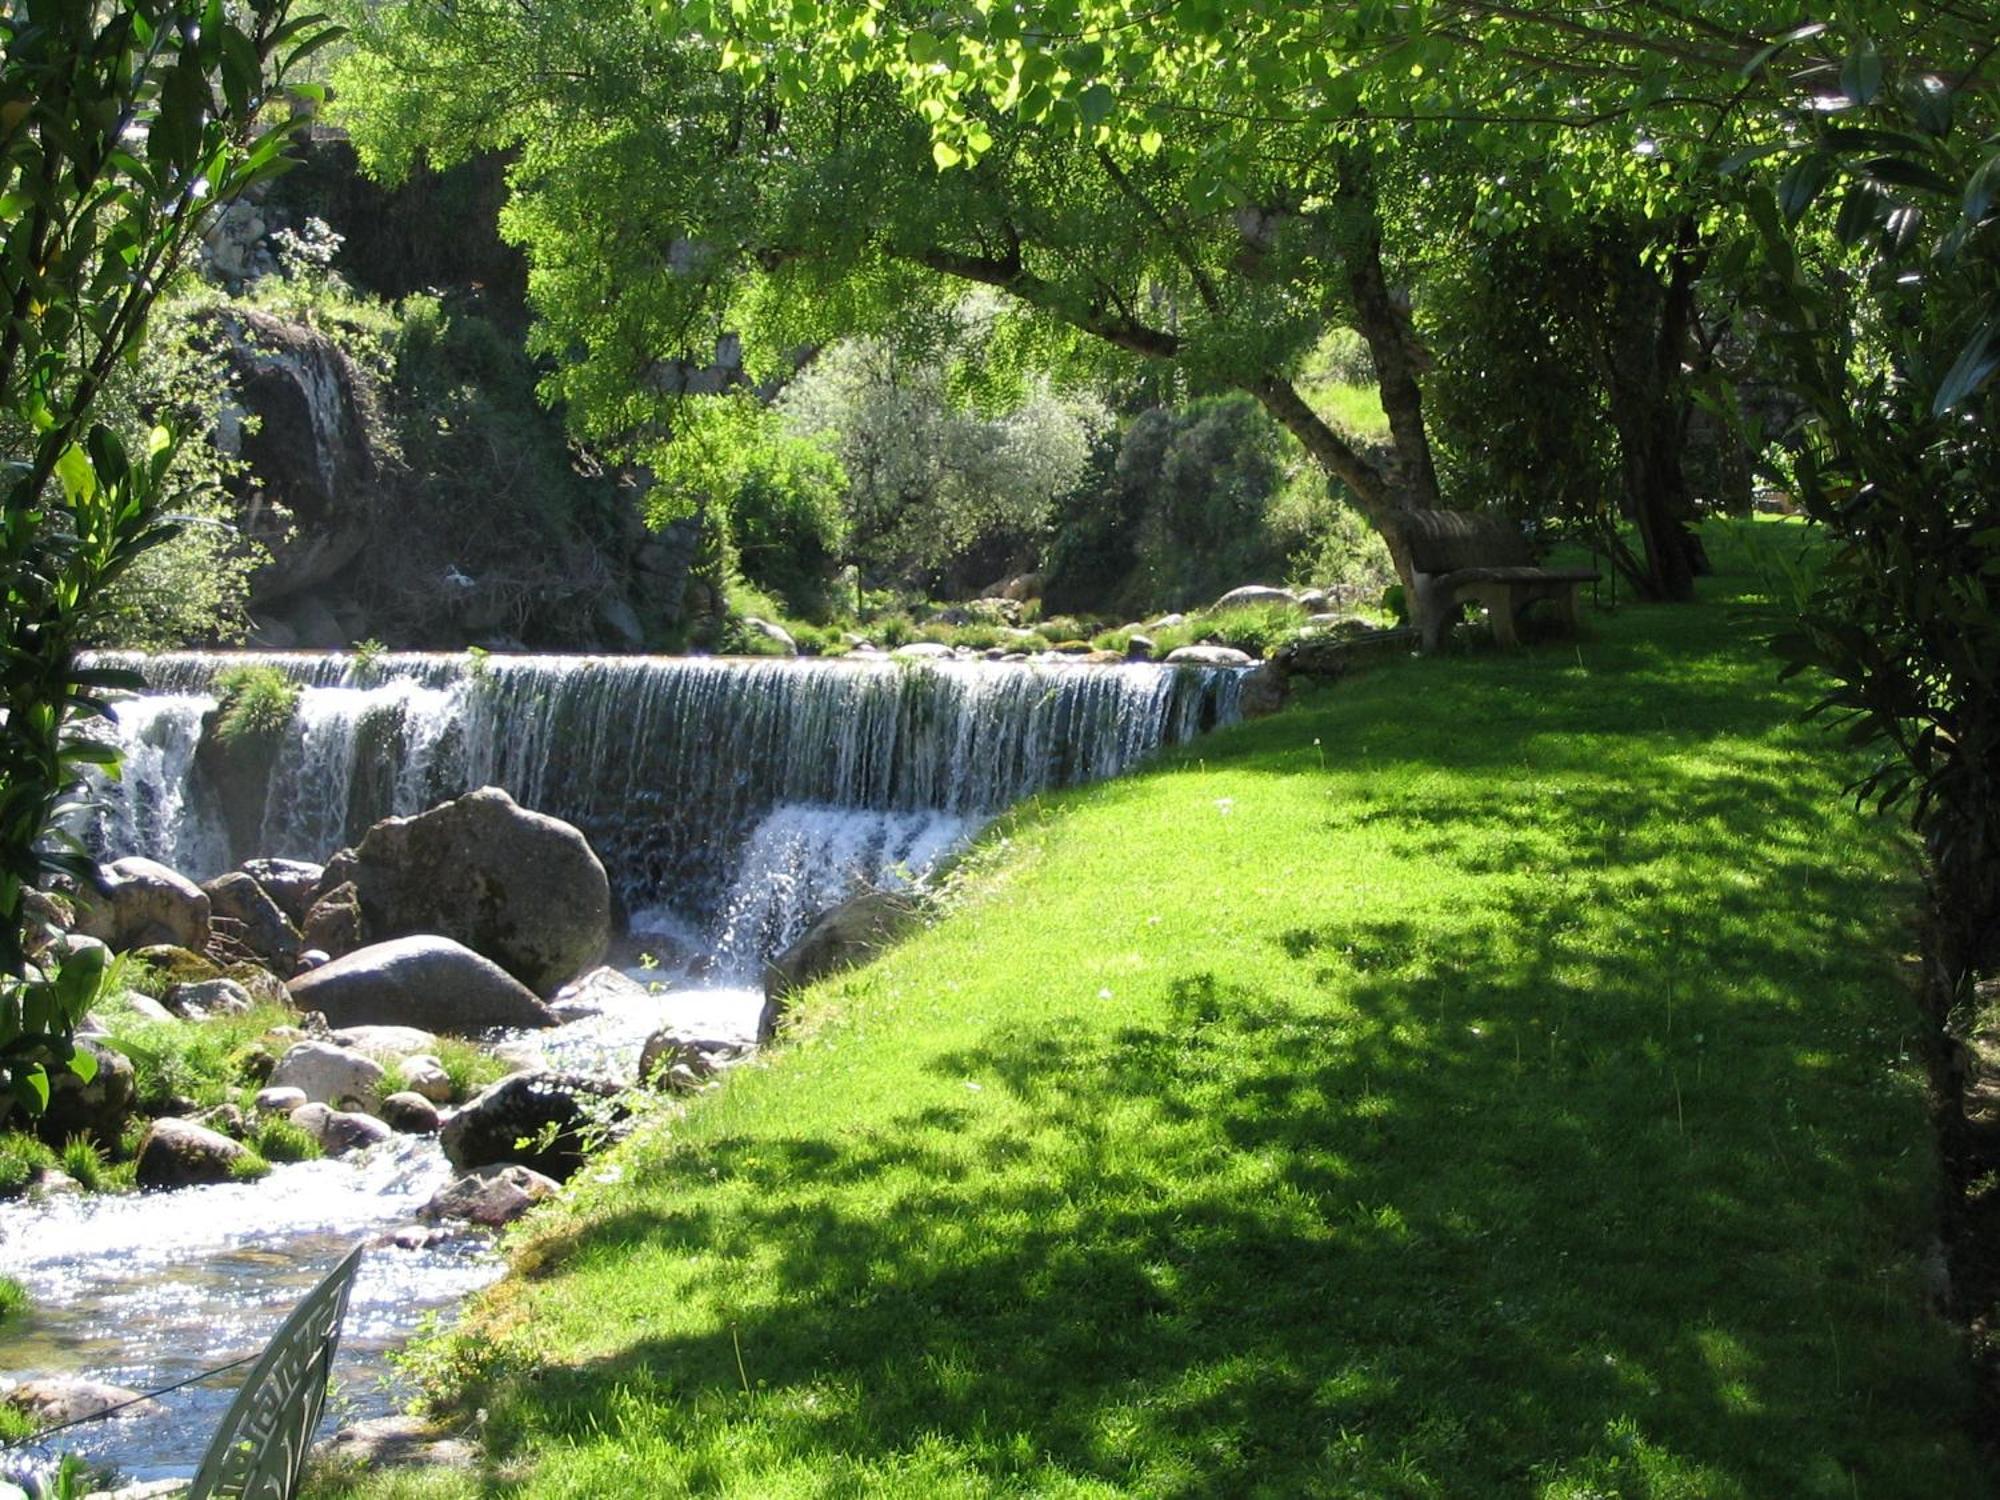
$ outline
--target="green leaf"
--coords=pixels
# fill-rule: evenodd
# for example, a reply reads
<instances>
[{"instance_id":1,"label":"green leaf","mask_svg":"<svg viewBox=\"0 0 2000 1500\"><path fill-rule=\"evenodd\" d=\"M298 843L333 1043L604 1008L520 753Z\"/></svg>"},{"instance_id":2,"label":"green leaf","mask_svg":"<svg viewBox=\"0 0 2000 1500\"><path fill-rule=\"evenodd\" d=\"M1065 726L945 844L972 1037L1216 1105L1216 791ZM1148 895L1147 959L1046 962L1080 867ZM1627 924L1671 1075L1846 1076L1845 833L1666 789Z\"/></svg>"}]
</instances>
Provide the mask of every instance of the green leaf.
<instances>
[{"instance_id":1,"label":"green leaf","mask_svg":"<svg viewBox=\"0 0 2000 1500\"><path fill-rule=\"evenodd\" d=\"M963 160L963 154L958 148L943 140L935 140L932 145L932 154L935 164L941 170L948 170L959 165Z\"/></svg>"},{"instance_id":2,"label":"green leaf","mask_svg":"<svg viewBox=\"0 0 2000 1500\"><path fill-rule=\"evenodd\" d=\"M50 1095L50 1089L46 1070L41 1063L31 1063L24 1066L17 1066L12 1076L12 1089L16 1097L29 1115L38 1116L46 1110Z\"/></svg>"},{"instance_id":3,"label":"green leaf","mask_svg":"<svg viewBox=\"0 0 2000 1500\"><path fill-rule=\"evenodd\" d=\"M1880 92L1883 76L1883 61L1873 42L1867 41L1846 59L1842 69L1841 82L1842 92L1856 106L1870 104Z\"/></svg>"},{"instance_id":4,"label":"green leaf","mask_svg":"<svg viewBox=\"0 0 2000 1500\"><path fill-rule=\"evenodd\" d=\"M1942 416L1958 407L1979 390L2000 366L2000 317L1988 319L1972 336L1942 381L1933 401L1933 415Z\"/></svg>"},{"instance_id":5,"label":"green leaf","mask_svg":"<svg viewBox=\"0 0 2000 1500\"><path fill-rule=\"evenodd\" d=\"M1090 85L1079 97L1078 104L1084 124L1095 126L1102 123L1109 118L1116 104L1115 96L1108 86L1100 82Z\"/></svg>"},{"instance_id":6,"label":"green leaf","mask_svg":"<svg viewBox=\"0 0 2000 1500\"><path fill-rule=\"evenodd\" d=\"M72 443L59 456L55 466L55 473L71 505L86 504L95 496L98 486L97 475L83 449Z\"/></svg>"}]
</instances>

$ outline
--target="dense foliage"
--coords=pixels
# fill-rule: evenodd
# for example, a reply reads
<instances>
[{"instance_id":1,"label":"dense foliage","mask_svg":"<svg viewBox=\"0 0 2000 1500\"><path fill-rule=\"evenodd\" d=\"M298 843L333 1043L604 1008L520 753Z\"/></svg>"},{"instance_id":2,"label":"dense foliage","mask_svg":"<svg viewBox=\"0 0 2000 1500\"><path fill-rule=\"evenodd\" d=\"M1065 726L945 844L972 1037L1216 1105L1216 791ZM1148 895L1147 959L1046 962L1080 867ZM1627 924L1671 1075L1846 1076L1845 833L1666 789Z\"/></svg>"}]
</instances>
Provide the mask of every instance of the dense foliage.
<instances>
[{"instance_id":1,"label":"dense foliage","mask_svg":"<svg viewBox=\"0 0 2000 1500\"><path fill-rule=\"evenodd\" d=\"M244 17L192 0L125 0L107 7L29 0L0 21L0 292L9 312L0 340L0 410L17 446L8 454L0 526L0 703L0 1104L40 1108L49 1094L48 1068L72 1061L70 1031L97 990L102 949L45 956L50 936L30 913L28 893L54 873L91 878L89 861L48 845L58 811L86 765L112 759L105 747L75 733L76 717L100 710L106 674L80 669L75 656L109 584L170 533L158 514L178 435L158 426L136 454L95 410L113 371L141 339L152 304L192 243L207 210L278 170L294 117L271 98L287 67L313 46L316 17L291 17L283 0L269 0Z\"/></svg>"}]
</instances>

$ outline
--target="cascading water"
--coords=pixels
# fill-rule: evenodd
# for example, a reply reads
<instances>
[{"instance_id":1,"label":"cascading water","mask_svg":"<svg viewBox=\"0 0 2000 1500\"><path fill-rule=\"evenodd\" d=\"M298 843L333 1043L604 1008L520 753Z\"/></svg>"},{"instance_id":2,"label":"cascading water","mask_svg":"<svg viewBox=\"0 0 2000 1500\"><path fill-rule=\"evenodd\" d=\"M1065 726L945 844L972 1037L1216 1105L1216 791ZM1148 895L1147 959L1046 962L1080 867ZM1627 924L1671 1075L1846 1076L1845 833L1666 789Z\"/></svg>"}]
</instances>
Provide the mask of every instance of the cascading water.
<instances>
[{"instance_id":1,"label":"cascading water","mask_svg":"<svg viewBox=\"0 0 2000 1500\"><path fill-rule=\"evenodd\" d=\"M826 862L859 880L922 867L998 810L1038 790L1115 776L1152 752L1234 717L1238 674L1226 669L966 663L391 655L361 665L351 656L193 653L117 660L142 671L154 692L119 708L118 737L129 746L158 729L169 701L183 753L134 756L93 834L105 854L147 854L204 879L253 854L322 860L385 815L415 813L478 785L502 786L522 804L577 824L592 840L629 912L672 911L747 964L753 957L744 934L758 932L765 953L843 891ZM193 742L219 672L251 664L279 669L301 688L296 713L260 786L207 786ZM229 829L258 829L257 847L233 847ZM256 809L223 805L247 795L262 798Z\"/></svg>"},{"instance_id":2,"label":"cascading water","mask_svg":"<svg viewBox=\"0 0 2000 1500\"><path fill-rule=\"evenodd\" d=\"M203 879L257 854L322 860L386 815L414 813L488 783L585 830L626 906L634 946L668 955L604 1007L531 1039L553 1065L632 1076L640 1041L658 1026L739 1045L755 1039L758 965L857 884L916 880L1006 805L1039 790L1117 775L1152 752L1236 717L1237 674L1230 670L1111 666L393 655L363 665L346 656L183 654L112 660L143 672L151 691L117 705L115 730L127 763L86 833L102 855L144 854ZM224 1362L266 1339L287 1307L354 1239L403 1226L448 1173L434 1144L399 1138L353 1159L279 1166L267 1181L128 1198L0 1204L0 1267L25 1283L37 1308L0 1353L14 1373L77 1373L148 1387ZM348 1324L344 1365L365 1413L386 1404L364 1384L428 1308L447 1308L499 1270L492 1254L462 1240L419 1249L381 1249L366 1256ZM171 1397L169 1418L99 1424L62 1440L143 1477L188 1475L230 1394L226 1386ZM217 673L243 664L277 667L301 688L295 715L262 764L218 770L208 727Z\"/></svg>"}]
</instances>

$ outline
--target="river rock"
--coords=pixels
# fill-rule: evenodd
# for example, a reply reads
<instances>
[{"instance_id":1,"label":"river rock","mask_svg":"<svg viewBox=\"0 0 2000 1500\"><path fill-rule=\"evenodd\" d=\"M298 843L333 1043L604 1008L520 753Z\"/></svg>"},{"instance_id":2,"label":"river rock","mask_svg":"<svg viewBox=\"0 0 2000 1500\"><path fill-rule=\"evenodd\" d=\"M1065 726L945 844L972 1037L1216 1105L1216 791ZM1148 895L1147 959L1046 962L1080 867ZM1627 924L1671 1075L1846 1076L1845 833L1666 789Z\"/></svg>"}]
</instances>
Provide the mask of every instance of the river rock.
<instances>
[{"instance_id":1,"label":"river rock","mask_svg":"<svg viewBox=\"0 0 2000 1500\"><path fill-rule=\"evenodd\" d=\"M133 1015L148 1022L175 1024L182 1019L157 998L139 991L131 991L126 994L124 1004Z\"/></svg>"},{"instance_id":2,"label":"river rock","mask_svg":"<svg viewBox=\"0 0 2000 1500\"><path fill-rule=\"evenodd\" d=\"M1211 608L1215 610L1269 606L1298 607L1299 601L1289 590L1259 585L1246 585L1229 591L1219 598Z\"/></svg>"},{"instance_id":3,"label":"river rock","mask_svg":"<svg viewBox=\"0 0 2000 1500\"><path fill-rule=\"evenodd\" d=\"M907 660L953 660L957 654L952 647L943 643L919 641L909 643L895 649L892 654L895 658Z\"/></svg>"},{"instance_id":4,"label":"river rock","mask_svg":"<svg viewBox=\"0 0 2000 1500\"><path fill-rule=\"evenodd\" d=\"M161 1403L129 1388L77 1378L51 1377L20 1382L7 1390L0 1399L26 1413L40 1428L109 1414L116 1420L128 1420L165 1415L166 1409Z\"/></svg>"},{"instance_id":5,"label":"river rock","mask_svg":"<svg viewBox=\"0 0 2000 1500\"><path fill-rule=\"evenodd\" d=\"M352 881L337 885L315 900L302 924L300 966L319 967L328 959L343 956L367 945L367 927L358 892ZM305 961L312 954L326 955L317 964L306 965Z\"/></svg>"},{"instance_id":6,"label":"river rock","mask_svg":"<svg viewBox=\"0 0 2000 1500\"><path fill-rule=\"evenodd\" d=\"M1256 660L1245 652L1229 647L1213 645L1190 645L1177 648L1167 655L1167 664L1178 664L1216 666L1249 666Z\"/></svg>"},{"instance_id":7,"label":"river rock","mask_svg":"<svg viewBox=\"0 0 2000 1500\"><path fill-rule=\"evenodd\" d=\"M671 1028L664 1028L650 1036L642 1046L637 1077L682 1093L699 1086L748 1055L754 1049L731 1042L692 1037Z\"/></svg>"},{"instance_id":8,"label":"river rock","mask_svg":"<svg viewBox=\"0 0 2000 1500\"><path fill-rule=\"evenodd\" d=\"M563 988L550 1003L551 1009L566 1020L591 1016L646 1002L651 996L647 986L615 968L604 966L593 970Z\"/></svg>"},{"instance_id":9,"label":"river rock","mask_svg":"<svg viewBox=\"0 0 2000 1500\"><path fill-rule=\"evenodd\" d=\"M148 945L169 944L196 951L206 948L210 935L210 905L208 896L193 881L154 861L136 856L116 860L101 868L102 890L83 888L78 897L77 930L121 951Z\"/></svg>"},{"instance_id":10,"label":"river rock","mask_svg":"<svg viewBox=\"0 0 2000 1500\"><path fill-rule=\"evenodd\" d=\"M496 1228L515 1220L540 1201L558 1194L561 1186L554 1179L517 1163L503 1162L473 1168L437 1192L421 1211L425 1218L459 1220Z\"/></svg>"},{"instance_id":11,"label":"river rock","mask_svg":"<svg viewBox=\"0 0 2000 1500\"><path fill-rule=\"evenodd\" d=\"M142 1188L170 1189L232 1180L234 1164L248 1157L247 1149L239 1142L187 1119L169 1117L155 1120L138 1147L135 1179Z\"/></svg>"},{"instance_id":12,"label":"river rock","mask_svg":"<svg viewBox=\"0 0 2000 1500\"><path fill-rule=\"evenodd\" d=\"M445 1123L440 1137L447 1157L460 1170L497 1163L517 1162L558 1180L567 1179L583 1161L589 1134L613 1131L628 1113L620 1102L621 1086L608 1079L551 1071L514 1074L493 1084L469 1101Z\"/></svg>"},{"instance_id":13,"label":"river rock","mask_svg":"<svg viewBox=\"0 0 2000 1500\"><path fill-rule=\"evenodd\" d=\"M605 871L580 831L565 822L520 807L504 790L487 786L415 817L387 819L373 826L353 852L351 870L367 932L380 938L432 933L449 937L493 960L539 995L547 995L601 960L610 936L611 897Z\"/></svg>"},{"instance_id":14,"label":"river rock","mask_svg":"<svg viewBox=\"0 0 2000 1500\"><path fill-rule=\"evenodd\" d=\"M35 1203L82 1196L86 1191L81 1182L57 1167L43 1167L29 1182L25 1193L29 1201Z\"/></svg>"},{"instance_id":15,"label":"river rock","mask_svg":"<svg viewBox=\"0 0 2000 1500\"><path fill-rule=\"evenodd\" d=\"M364 1025L340 1028L329 1033L328 1041L372 1058L386 1067L392 1067L406 1058L435 1052L438 1042L434 1033L414 1027L395 1025Z\"/></svg>"},{"instance_id":16,"label":"river rock","mask_svg":"<svg viewBox=\"0 0 2000 1500\"><path fill-rule=\"evenodd\" d=\"M872 888L861 892L819 917L804 934L765 966L764 979L767 1001L759 1026L759 1041L769 1040L783 1012L784 1002L791 992L839 969L866 962L910 931L921 920L921 907L906 894Z\"/></svg>"},{"instance_id":17,"label":"river rock","mask_svg":"<svg viewBox=\"0 0 2000 1500\"><path fill-rule=\"evenodd\" d=\"M1154 639L1142 634L1135 634L1127 638L1126 658L1137 661L1150 661L1156 653L1157 647Z\"/></svg>"},{"instance_id":18,"label":"river rock","mask_svg":"<svg viewBox=\"0 0 2000 1500\"><path fill-rule=\"evenodd\" d=\"M364 1112L335 1110L325 1103L311 1102L293 1111L290 1116L291 1123L315 1139L325 1154L336 1155L378 1144L391 1138L394 1132L384 1121Z\"/></svg>"},{"instance_id":19,"label":"river rock","mask_svg":"<svg viewBox=\"0 0 2000 1500\"><path fill-rule=\"evenodd\" d=\"M368 946L293 979L288 988L298 1008L322 1012L332 1027L384 1024L413 1026L437 1032L464 1034L496 1027L541 1027L553 1024L556 1018L535 995L498 965L445 936L408 936Z\"/></svg>"},{"instance_id":20,"label":"river rock","mask_svg":"<svg viewBox=\"0 0 2000 1500\"><path fill-rule=\"evenodd\" d=\"M401 1059L395 1068L393 1076L402 1086L400 1091L413 1093L436 1105L449 1104L455 1092L450 1075L438 1058L429 1054L417 1054Z\"/></svg>"},{"instance_id":21,"label":"river rock","mask_svg":"<svg viewBox=\"0 0 2000 1500\"><path fill-rule=\"evenodd\" d=\"M227 977L176 985L167 992L165 1003L168 1009L186 1019L206 1019L216 1016L246 1014L254 1008L252 997L243 985Z\"/></svg>"},{"instance_id":22,"label":"river rock","mask_svg":"<svg viewBox=\"0 0 2000 1500\"><path fill-rule=\"evenodd\" d=\"M343 1106L353 1103L370 1108L381 1096L385 1070L379 1062L356 1051L327 1042L305 1041L293 1045L278 1061L270 1077L269 1086L276 1088L293 1087L305 1091L308 1101Z\"/></svg>"},{"instance_id":23,"label":"river rock","mask_svg":"<svg viewBox=\"0 0 2000 1500\"><path fill-rule=\"evenodd\" d=\"M240 948L252 961L270 965L286 974L292 972L303 944L293 921L253 877L233 871L208 882L203 888L211 903L211 949Z\"/></svg>"},{"instance_id":24,"label":"river rock","mask_svg":"<svg viewBox=\"0 0 2000 1500\"><path fill-rule=\"evenodd\" d=\"M432 1101L413 1091L400 1091L387 1096L381 1101L379 1116L392 1130L404 1134L428 1135L437 1133L442 1123L438 1109Z\"/></svg>"},{"instance_id":25,"label":"river rock","mask_svg":"<svg viewBox=\"0 0 2000 1500\"><path fill-rule=\"evenodd\" d=\"M49 1100L44 1111L34 1122L37 1134L49 1145L60 1146L73 1136L84 1136L104 1147L116 1147L132 1113L136 1096L136 1078L133 1064L123 1054L97 1040L79 1037L75 1043L78 1051L86 1053L96 1062L96 1074L86 1083L70 1070L51 1071Z\"/></svg>"},{"instance_id":26,"label":"river rock","mask_svg":"<svg viewBox=\"0 0 2000 1500\"><path fill-rule=\"evenodd\" d=\"M799 653L796 639L780 625L755 617L745 617L742 623L747 631L780 647L786 655L795 656Z\"/></svg>"},{"instance_id":27,"label":"river rock","mask_svg":"<svg viewBox=\"0 0 2000 1500\"><path fill-rule=\"evenodd\" d=\"M249 1120L242 1108L232 1102L226 1101L194 1116L194 1123L237 1140L243 1139L249 1127Z\"/></svg>"},{"instance_id":28,"label":"river rock","mask_svg":"<svg viewBox=\"0 0 2000 1500\"><path fill-rule=\"evenodd\" d=\"M302 925L316 897L325 868L317 863L287 859L261 858L248 861L239 866L239 872L254 880L295 926Z\"/></svg>"},{"instance_id":29,"label":"river rock","mask_svg":"<svg viewBox=\"0 0 2000 1500\"><path fill-rule=\"evenodd\" d=\"M254 1108L261 1113L283 1114L288 1116L310 1102L304 1090L295 1086L268 1086L260 1090L254 1098Z\"/></svg>"},{"instance_id":30,"label":"river rock","mask_svg":"<svg viewBox=\"0 0 2000 1500\"><path fill-rule=\"evenodd\" d=\"M315 1449L316 1460L329 1460L337 1466L371 1470L419 1467L473 1468L478 1460L478 1449L469 1441L454 1437L428 1419L410 1415L393 1415L359 1422L341 1429ZM427 1233L435 1235L448 1233L434 1230Z\"/></svg>"},{"instance_id":31,"label":"river rock","mask_svg":"<svg viewBox=\"0 0 2000 1500\"><path fill-rule=\"evenodd\" d=\"M1288 701L1290 686L1287 674L1277 665L1265 662L1244 674L1239 691L1239 709L1246 720L1267 717L1280 711Z\"/></svg>"}]
</instances>

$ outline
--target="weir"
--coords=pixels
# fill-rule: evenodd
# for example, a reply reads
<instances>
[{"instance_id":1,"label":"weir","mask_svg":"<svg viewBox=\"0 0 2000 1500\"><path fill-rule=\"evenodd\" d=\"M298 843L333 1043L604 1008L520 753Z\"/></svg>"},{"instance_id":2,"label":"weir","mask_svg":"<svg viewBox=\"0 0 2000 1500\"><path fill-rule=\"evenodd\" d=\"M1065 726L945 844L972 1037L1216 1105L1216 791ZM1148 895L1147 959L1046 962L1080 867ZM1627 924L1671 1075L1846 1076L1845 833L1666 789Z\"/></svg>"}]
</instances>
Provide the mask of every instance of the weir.
<instances>
[{"instance_id":1,"label":"weir","mask_svg":"<svg viewBox=\"0 0 2000 1500\"><path fill-rule=\"evenodd\" d=\"M413 814L482 784L502 786L523 805L576 823L598 851L636 932L678 933L744 967L781 945L855 880L921 870L1006 806L1040 790L1100 780L1236 716L1239 675L1234 669L838 659L796 661L649 657L289 654L259 652L100 657L143 673L150 691L117 706L117 736L127 752L124 780L106 787L90 840L103 855L143 854L204 879L255 855L323 860L385 816ZM258 756L217 756L212 719L218 674L250 665L277 668L302 689L292 721Z\"/></svg>"}]
</instances>

